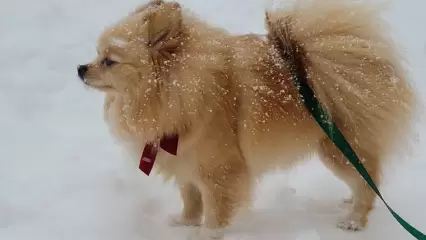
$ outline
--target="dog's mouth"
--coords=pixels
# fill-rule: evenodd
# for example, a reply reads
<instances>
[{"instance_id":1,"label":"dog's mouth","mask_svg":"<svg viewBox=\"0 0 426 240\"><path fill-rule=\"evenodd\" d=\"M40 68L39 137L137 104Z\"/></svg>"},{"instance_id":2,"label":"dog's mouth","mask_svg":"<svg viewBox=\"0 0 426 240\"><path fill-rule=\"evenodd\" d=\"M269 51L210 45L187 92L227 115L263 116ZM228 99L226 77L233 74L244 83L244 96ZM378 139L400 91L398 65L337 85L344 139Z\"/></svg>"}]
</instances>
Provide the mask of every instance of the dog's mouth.
<instances>
[{"instance_id":1,"label":"dog's mouth","mask_svg":"<svg viewBox=\"0 0 426 240\"><path fill-rule=\"evenodd\" d=\"M104 81L95 79L89 79L85 78L81 80L83 81L83 83L87 86L91 88L93 88L102 91L110 91L115 89L110 85L105 83Z\"/></svg>"}]
</instances>

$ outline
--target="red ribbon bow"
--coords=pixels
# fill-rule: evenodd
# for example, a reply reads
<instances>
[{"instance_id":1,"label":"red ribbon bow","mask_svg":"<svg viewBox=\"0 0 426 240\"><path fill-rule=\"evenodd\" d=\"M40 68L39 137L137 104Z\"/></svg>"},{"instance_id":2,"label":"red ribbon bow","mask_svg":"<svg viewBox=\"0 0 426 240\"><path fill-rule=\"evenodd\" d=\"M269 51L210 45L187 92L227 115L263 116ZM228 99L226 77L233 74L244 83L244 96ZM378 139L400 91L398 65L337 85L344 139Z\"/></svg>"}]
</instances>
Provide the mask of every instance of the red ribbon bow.
<instances>
[{"instance_id":1,"label":"red ribbon bow","mask_svg":"<svg viewBox=\"0 0 426 240\"><path fill-rule=\"evenodd\" d=\"M147 143L144 148L140 161L139 169L147 175L149 176L150 173L153 167L158 151L158 144L156 143ZM178 141L179 136L175 134L175 135L168 136L164 136L160 141L160 147L167 152L173 155L177 155Z\"/></svg>"}]
</instances>

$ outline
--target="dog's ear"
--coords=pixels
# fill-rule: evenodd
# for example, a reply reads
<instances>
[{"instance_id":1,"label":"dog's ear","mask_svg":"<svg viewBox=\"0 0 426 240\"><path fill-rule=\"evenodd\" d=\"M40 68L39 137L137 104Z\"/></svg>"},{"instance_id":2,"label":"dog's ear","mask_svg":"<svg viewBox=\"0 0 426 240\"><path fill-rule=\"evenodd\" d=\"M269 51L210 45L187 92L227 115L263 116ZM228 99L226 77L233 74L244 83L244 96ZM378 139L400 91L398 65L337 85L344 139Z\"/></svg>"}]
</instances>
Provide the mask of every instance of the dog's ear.
<instances>
[{"instance_id":1,"label":"dog's ear","mask_svg":"<svg viewBox=\"0 0 426 240\"><path fill-rule=\"evenodd\" d=\"M182 10L180 5L174 1L169 3L164 3L154 8L147 14L146 19L148 30L148 44L154 63L160 63L157 61L165 60L169 60L171 57L177 50L181 44L182 40Z\"/></svg>"},{"instance_id":2,"label":"dog's ear","mask_svg":"<svg viewBox=\"0 0 426 240\"><path fill-rule=\"evenodd\" d=\"M150 7L156 7L161 5L165 3L164 2L163 0L151 0L151 1L136 8L132 13L132 14L136 14L144 11Z\"/></svg>"}]
</instances>

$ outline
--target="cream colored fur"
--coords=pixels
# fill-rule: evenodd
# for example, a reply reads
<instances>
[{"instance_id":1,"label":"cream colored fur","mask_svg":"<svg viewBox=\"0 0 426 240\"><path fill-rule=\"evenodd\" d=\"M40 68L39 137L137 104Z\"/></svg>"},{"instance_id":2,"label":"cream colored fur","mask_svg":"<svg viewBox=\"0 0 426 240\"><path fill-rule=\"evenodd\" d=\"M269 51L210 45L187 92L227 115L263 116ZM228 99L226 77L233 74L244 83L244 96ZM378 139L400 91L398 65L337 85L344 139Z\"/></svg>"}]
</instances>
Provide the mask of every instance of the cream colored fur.
<instances>
[{"instance_id":1,"label":"cream colored fur","mask_svg":"<svg viewBox=\"0 0 426 240\"><path fill-rule=\"evenodd\" d=\"M180 137L178 156L171 156L161 150L155 167L159 173L176 181L180 189L184 206L182 214L173 219L175 224L199 225L204 216L203 230L199 238L210 239L220 236L221 229L230 225L237 211L250 203L254 181L270 170L288 168L311 154L319 153L323 162L352 189L353 194L351 211L338 225L342 228L356 230L365 226L375 198L374 194L324 134L304 107L291 79L292 74L288 67L292 63L280 56L275 45L258 35L234 36L221 29L214 27L183 11L178 3L155 0L142 6L101 35L98 46L99 56L89 64L84 78L85 84L106 92L105 107L105 119L110 126L112 133L125 144L138 160L145 143L160 138L166 134L178 133ZM309 81L322 104L326 106L333 118L361 157L365 160L365 165L375 180L380 183L380 170L387 154L399 144L409 126L415 97L400 63L402 59L390 39L376 8L368 3L326 0L306 1L302 0L297 8L268 12L267 29L290 35L281 39L295 41L305 50L307 59L303 64L309 74ZM102 63L105 58L114 59L115 63L109 67ZM289 19L289 30L280 25L283 19ZM211 231L218 231L219 236L210 236Z\"/></svg>"}]
</instances>

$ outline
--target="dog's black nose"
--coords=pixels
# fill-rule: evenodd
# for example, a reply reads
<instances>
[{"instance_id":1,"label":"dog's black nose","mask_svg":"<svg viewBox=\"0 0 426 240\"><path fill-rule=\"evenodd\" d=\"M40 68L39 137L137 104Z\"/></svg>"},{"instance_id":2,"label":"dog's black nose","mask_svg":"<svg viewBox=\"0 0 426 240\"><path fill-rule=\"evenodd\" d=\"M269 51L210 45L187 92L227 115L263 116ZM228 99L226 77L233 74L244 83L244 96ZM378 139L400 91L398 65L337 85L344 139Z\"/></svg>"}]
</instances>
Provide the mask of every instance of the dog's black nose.
<instances>
[{"instance_id":1,"label":"dog's black nose","mask_svg":"<svg viewBox=\"0 0 426 240\"><path fill-rule=\"evenodd\" d=\"M84 77L86 73L88 70L88 66L86 65L79 65L77 69L78 70L78 74L81 79L84 79Z\"/></svg>"}]
</instances>

